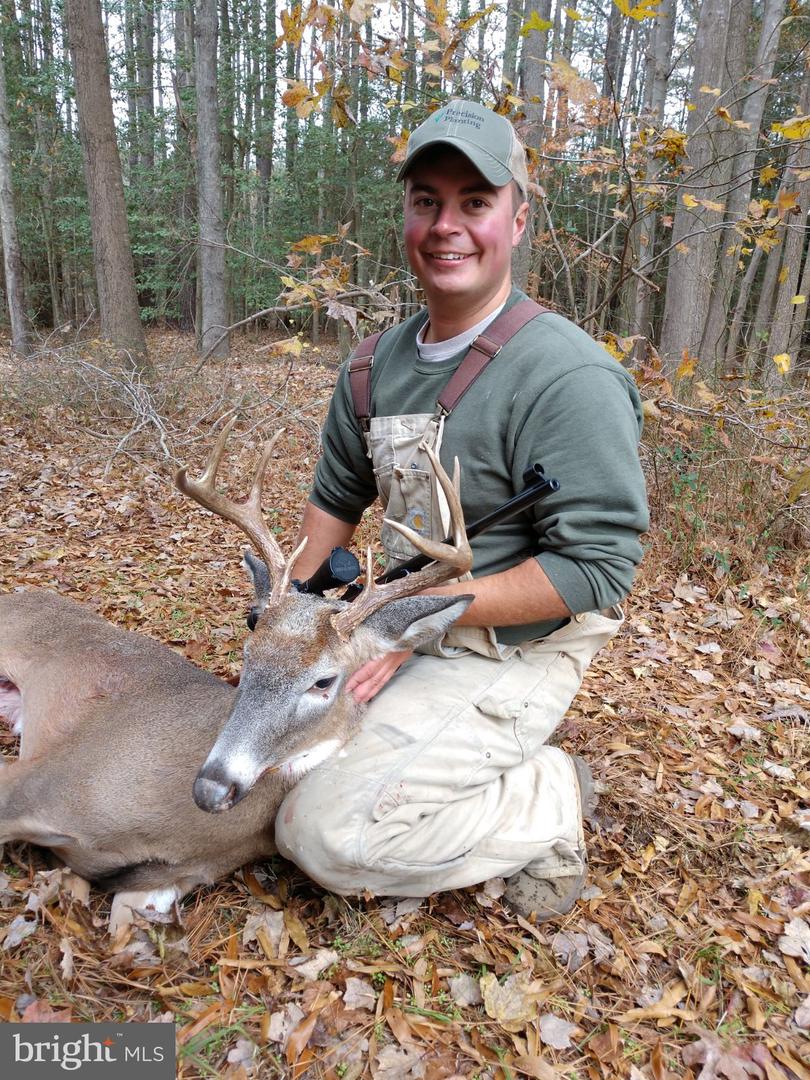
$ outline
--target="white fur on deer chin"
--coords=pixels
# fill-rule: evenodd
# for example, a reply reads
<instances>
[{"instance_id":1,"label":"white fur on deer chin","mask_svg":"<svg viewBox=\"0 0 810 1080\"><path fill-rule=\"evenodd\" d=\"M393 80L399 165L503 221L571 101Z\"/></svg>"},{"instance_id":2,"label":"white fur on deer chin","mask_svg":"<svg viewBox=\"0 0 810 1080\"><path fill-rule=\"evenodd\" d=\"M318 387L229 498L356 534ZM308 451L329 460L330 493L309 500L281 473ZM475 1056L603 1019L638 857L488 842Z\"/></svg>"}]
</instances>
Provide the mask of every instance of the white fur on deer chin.
<instances>
[{"instance_id":1,"label":"white fur on deer chin","mask_svg":"<svg viewBox=\"0 0 810 1080\"><path fill-rule=\"evenodd\" d=\"M330 757L342 747L342 741L337 739L330 739L317 744L313 747L289 759L282 764L279 769L280 774L285 781L292 784L298 781L304 775L312 770Z\"/></svg>"}]
</instances>

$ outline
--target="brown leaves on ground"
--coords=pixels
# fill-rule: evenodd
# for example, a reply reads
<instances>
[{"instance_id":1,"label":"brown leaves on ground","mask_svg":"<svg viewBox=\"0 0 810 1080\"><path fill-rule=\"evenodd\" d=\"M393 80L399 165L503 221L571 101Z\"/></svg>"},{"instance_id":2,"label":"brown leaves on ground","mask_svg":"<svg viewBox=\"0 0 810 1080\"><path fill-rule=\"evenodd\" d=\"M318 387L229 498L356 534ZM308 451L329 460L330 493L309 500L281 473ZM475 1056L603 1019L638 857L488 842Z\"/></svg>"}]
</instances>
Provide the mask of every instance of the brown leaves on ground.
<instances>
[{"instance_id":1,"label":"brown leaves on ground","mask_svg":"<svg viewBox=\"0 0 810 1080\"><path fill-rule=\"evenodd\" d=\"M41 852L10 844L0 878L0 1019L170 1020L177 1024L179 1076L377 1078L667 1078L808 1080L810 901L808 804L810 725L805 571L787 558L738 582L703 567L685 574L670 570L663 538L656 535L629 606L626 628L592 667L560 733L563 747L587 757L604 791L589 841L590 872L584 896L568 918L539 928L513 915L501 904L502 882L418 901L344 900L325 894L280 858L185 898L182 926L140 918L118 942L104 932L110 902L45 867ZM227 679L237 676L250 596L239 562L243 541L233 528L187 504L170 483L177 460L200 464L210 443L210 421L241 393L244 417L221 481L238 498L261 440L282 425L287 429L263 500L271 525L288 545L296 530L318 452L317 431L336 374L307 349L304 358L268 358L263 343L246 344L225 373L211 366L189 382L189 343L166 333L152 343L157 358L173 350L162 393L176 403L167 432L170 460L142 432L114 457L125 419L81 425L74 405L51 400L33 416L18 405L0 432L0 569L5 587L42 586L83 601L121 625L150 634ZM372 517L362 527L360 547L375 536ZM13 758L17 742L3 733L4 753Z\"/></svg>"}]
</instances>

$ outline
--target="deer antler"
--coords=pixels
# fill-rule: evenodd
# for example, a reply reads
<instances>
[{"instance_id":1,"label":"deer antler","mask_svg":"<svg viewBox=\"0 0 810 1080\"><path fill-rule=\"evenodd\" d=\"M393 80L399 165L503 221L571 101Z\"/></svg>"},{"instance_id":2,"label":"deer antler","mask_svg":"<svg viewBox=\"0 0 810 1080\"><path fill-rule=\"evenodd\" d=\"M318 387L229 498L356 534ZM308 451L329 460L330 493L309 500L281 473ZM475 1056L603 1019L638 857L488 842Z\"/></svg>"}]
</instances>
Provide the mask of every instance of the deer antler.
<instances>
[{"instance_id":1,"label":"deer antler","mask_svg":"<svg viewBox=\"0 0 810 1080\"><path fill-rule=\"evenodd\" d=\"M261 510L261 494L266 469L273 450L284 429L279 430L265 445L246 502L238 503L216 491L216 478L228 437L238 418L233 417L222 430L211 452L202 475L196 479L188 476L186 468L180 468L174 480L178 489L205 508L238 526L247 537L268 568L272 584L269 602L277 602L288 589L292 569L306 542L306 537L288 560L268 527Z\"/></svg>"},{"instance_id":2,"label":"deer antler","mask_svg":"<svg viewBox=\"0 0 810 1080\"><path fill-rule=\"evenodd\" d=\"M332 616L332 624L341 638L345 639L372 614L393 600L414 594L467 572L472 566L473 556L466 534L460 496L460 472L458 458L454 462L454 474L451 482L434 451L425 448L436 477L447 499L451 518L452 544L425 538L405 525L385 519L388 524L411 542L419 552L435 560L431 564L420 570L382 585L375 584L372 569L371 548L367 552L366 583L362 593L354 603Z\"/></svg>"}]
</instances>

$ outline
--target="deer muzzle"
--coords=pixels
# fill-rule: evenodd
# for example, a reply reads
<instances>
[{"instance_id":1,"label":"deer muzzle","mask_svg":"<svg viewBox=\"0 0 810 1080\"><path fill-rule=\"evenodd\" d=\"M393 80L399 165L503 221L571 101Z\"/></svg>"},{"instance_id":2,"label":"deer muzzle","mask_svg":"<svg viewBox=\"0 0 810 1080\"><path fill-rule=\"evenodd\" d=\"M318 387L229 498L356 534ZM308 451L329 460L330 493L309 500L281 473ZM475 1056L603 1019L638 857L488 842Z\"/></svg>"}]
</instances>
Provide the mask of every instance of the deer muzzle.
<instances>
[{"instance_id":1,"label":"deer muzzle","mask_svg":"<svg viewBox=\"0 0 810 1080\"><path fill-rule=\"evenodd\" d=\"M252 785L241 784L228 777L212 775L215 771L211 769L207 776L202 769L195 779L193 787L193 794L194 800L198 807L206 812L217 813L229 810L245 797Z\"/></svg>"}]
</instances>

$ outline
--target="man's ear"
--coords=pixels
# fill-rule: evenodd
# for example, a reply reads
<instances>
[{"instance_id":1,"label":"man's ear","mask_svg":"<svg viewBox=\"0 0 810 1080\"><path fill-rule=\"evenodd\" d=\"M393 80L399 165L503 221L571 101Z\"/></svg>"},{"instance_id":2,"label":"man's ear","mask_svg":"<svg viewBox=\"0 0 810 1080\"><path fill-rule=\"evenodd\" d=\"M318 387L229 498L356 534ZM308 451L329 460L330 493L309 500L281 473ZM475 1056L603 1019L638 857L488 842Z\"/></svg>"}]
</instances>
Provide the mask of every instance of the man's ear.
<instances>
[{"instance_id":1,"label":"man's ear","mask_svg":"<svg viewBox=\"0 0 810 1080\"><path fill-rule=\"evenodd\" d=\"M516 212L513 221L513 238L512 243L513 247L517 247L521 240L525 231L528 219L529 204L525 199Z\"/></svg>"},{"instance_id":2,"label":"man's ear","mask_svg":"<svg viewBox=\"0 0 810 1080\"><path fill-rule=\"evenodd\" d=\"M413 650L428 642L441 637L468 608L474 599L471 594L449 596L416 596L395 600L371 615L361 626L379 638L387 651Z\"/></svg>"}]
</instances>

